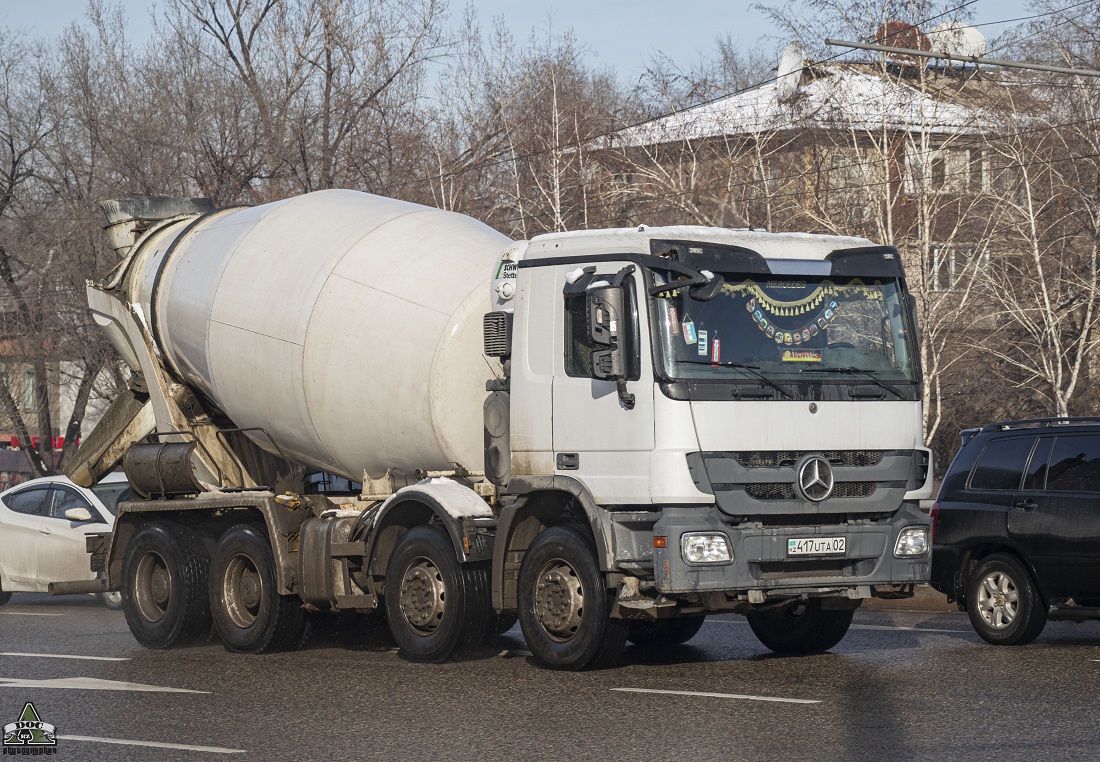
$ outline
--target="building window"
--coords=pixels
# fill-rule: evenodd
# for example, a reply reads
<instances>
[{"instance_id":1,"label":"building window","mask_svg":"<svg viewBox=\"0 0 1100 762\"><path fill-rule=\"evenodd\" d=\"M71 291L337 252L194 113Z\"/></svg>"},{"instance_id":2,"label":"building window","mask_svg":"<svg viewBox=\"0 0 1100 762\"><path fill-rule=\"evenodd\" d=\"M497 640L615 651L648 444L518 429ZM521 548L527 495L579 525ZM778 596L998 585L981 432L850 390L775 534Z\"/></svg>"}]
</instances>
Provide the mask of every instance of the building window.
<instances>
[{"instance_id":1,"label":"building window","mask_svg":"<svg viewBox=\"0 0 1100 762\"><path fill-rule=\"evenodd\" d=\"M26 412L37 412L37 388L35 375L32 370L25 370L23 380L23 407Z\"/></svg>"}]
</instances>

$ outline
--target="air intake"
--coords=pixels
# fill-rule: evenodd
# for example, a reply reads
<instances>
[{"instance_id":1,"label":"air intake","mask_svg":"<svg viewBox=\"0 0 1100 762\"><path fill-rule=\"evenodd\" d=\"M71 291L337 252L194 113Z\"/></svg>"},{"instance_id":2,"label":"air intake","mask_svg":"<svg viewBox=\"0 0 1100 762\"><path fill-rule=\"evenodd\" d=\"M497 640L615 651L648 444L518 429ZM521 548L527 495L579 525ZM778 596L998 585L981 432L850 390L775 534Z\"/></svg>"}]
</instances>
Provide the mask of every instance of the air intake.
<instances>
[{"instance_id":1,"label":"air intake","mask_svg":"<svg viewBox=\"0 0 1100 762\"><path fill-rule=\"evenodd\" d=\"M484 315L484 355L492 357L504 357L510 354L512 317L512 313L502 312L491 312Z\"/></svg>"}]
</instances>

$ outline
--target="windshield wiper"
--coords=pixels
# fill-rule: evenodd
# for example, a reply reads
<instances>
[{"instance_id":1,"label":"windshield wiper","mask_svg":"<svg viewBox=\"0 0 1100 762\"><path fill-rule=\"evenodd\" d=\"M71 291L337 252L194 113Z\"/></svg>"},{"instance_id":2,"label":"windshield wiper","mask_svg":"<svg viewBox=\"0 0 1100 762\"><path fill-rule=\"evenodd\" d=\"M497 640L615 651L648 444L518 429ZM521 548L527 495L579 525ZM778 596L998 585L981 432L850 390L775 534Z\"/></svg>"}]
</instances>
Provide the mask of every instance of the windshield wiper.
<instances>
[{"instance_id":1,"label":"windshield wiper","mask_svg":"<svg viewBox=\"0 0 1100 762\"><path fill-rule=\"evenodd\" d=\"M799 372L823 373L859 374L867 378L882 388L890 392L899 398L904 399L905 395L900 389L878 378L874 371L855 367L838 367L836 368L803 368Z\"/></svg>"},{"instance_id":2,"label":"windshield wiper","mask_svg":"<svg viewBox=\"0 0 1100 762\"><path fill-rule=\"evenodd\" d=\"M676 363L738 368L746 370L752 375L789 399L794 399L785 389L760 372L759 366L751 365L733 361L713 362L689 360L675 360Z\"/></svg>"}]
</instances>

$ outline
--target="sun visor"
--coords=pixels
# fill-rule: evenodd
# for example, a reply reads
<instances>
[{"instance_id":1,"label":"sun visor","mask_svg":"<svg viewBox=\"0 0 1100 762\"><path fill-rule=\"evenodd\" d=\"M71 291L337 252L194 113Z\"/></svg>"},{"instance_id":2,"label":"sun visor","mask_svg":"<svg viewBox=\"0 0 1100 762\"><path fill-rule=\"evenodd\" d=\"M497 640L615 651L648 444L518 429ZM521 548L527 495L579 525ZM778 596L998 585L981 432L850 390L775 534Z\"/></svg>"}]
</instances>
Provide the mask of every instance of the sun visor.
<instances>
[{"instance_id":1,"label":"sun visor","mask_svg":"<svg viewBox=\"0 0 1100 762\"><path fill-rule=\"evenodd\" d=\"M832 276L871 278L903 278L904 274L899 253L894 246L872 246L834 250L826 256L826 260L832 263Z\"/></svg>"}]
</instances>

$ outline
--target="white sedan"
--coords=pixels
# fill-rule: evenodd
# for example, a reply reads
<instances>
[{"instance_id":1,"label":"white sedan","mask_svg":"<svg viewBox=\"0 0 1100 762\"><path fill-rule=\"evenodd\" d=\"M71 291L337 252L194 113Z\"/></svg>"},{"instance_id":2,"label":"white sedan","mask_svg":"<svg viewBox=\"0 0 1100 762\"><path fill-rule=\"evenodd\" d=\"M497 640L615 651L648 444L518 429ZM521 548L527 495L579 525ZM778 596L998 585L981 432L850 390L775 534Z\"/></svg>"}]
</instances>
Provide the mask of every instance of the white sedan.
<instances>
[{"instance_id":1,"label":"white sedan","mask_svg":"<svg viewBox=\"0 0 1100 762\"><path fill-rule=\"evenodd\" d=\"M90 490L80 487L61 475L30 480L0 493L0 606L8 601L12 592L47 592L50 582L94 580L97 575L91 571L85 536L89 533L110 531L113 526L115 509L119 501L128 497L129 485L124 474L116 472L108 475ZM120 593L99 593L109 608L121 608Z\"/></svg>"}]
</instances>

